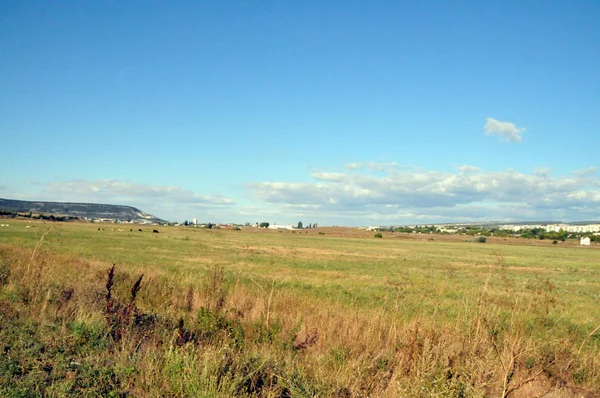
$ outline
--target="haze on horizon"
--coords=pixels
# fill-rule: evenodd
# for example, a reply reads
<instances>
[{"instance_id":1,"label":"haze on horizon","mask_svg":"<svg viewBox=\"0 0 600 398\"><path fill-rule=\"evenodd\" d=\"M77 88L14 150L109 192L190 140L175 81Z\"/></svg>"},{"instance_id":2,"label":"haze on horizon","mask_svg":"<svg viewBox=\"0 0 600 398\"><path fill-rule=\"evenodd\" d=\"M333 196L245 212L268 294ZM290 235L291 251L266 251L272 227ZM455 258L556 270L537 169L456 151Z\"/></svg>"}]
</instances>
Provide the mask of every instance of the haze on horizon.
<instances>
[{"instance_id":1,"label":"haze on horizon","mask_svg":"<svg viewBox=\"0 0 600 398\"><path fill-rule=\"evenodd\" d=\"M0 197L12 199L127 204L165 219L234 222L318 223L322 225L390 225L394 224L529 220L600 220L599 134L597 116L600 105L600 25L600 3L580 1L533 2L422 2L402 4L391 2L323 2L315 4L280 2L136 2L3 2L0 17L0 132L5 150L0 158Z\"/></svg>"}]
</instances>

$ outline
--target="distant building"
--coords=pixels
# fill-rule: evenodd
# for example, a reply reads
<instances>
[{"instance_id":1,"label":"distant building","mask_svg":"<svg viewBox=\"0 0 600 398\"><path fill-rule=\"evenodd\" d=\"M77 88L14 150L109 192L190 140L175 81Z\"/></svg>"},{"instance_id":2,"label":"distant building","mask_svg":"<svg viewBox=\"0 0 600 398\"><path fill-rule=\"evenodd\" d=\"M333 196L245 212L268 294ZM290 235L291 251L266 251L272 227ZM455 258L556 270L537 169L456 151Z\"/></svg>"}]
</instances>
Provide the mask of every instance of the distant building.
<instances>
[{"instance_id":1,"label":"distant building","mask_svg":"<svg viewBox=\"0 0 600 398\"><path fill-rule=\"evenodd\" d=\"M600 232L600 224L592 224L578 225L562 224L534 225L512 224L506 224L497 226L502 229L509 230L515 232L520 230L537 228L539 229L543 229L548 232L560 232L560 230L570 233L593 233Z\"/></svg>"},{"instance_id":2,"label":"distant building","mask_svg":"<svg viewBox=\"0 0 600 398\"><path fill-rule=\"evenodd\" d=\"M197 225L197 219L195 218L192 219L192 224L195 225Z\"/></svg>"},{"instance_id":3,"label":"distant building","mask_svg":"<svg viewBox=\"0 0 600 398\"><path fill-rule=\"evenodd\" d=\"M600 224L573 225L561 224L553 224L545 227L548 232L559 232L561 228L565 232L575 233L600 232Z\"/></svg>"},{"instance_id":4,"label":"distant building","mask_svg":"<svg viewBox=\"0 0 600 398\"><path fill-rule=\"evenodd\" d=\"M294 229L292 225L291 224L283 225L274 223L274 224L269 225L268 229L283 229L290 230Z\"/></svg>"},{"instance_id":5,"label":"distant building","mask_svg":"<svg viewBox=\"0 0 600 398\"><path fill-rule=\"evenodd\" d=\"M447 228L443 226L441 226L438 228L441 233L445 233L454 234L458 232L458 229L454 228Z\"/></svg>"},{"instance_id":6,"label":"distant building","mask_svg":"<svg viewBox=\"0 0 600 398\"><path fill-rule=\"evenodd\" d=\"M589 246L591 242L590 238L588 237L582 237L580 240L580 245L587 246Z\"/></svg>"}]
</instances>

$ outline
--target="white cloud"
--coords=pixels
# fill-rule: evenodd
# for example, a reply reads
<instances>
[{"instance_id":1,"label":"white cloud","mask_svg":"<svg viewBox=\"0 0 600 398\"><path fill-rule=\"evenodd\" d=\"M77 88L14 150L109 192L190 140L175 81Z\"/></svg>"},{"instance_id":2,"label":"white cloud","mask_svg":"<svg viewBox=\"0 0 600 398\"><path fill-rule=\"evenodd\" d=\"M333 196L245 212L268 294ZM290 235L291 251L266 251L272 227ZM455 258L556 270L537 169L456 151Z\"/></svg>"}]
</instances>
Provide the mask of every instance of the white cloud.
<instances>
[{"instance_id":1,"label":"white cloud","mask_svg":"<svg viewBox=\"0 0 600 398\"><path fill-rule=\"evenodd\" d=\"M361 162L353 162L355 163L350 163L345 165L346 168L350 170L355 170L363 167L365 165Z\"/></svg>"},{"instance_id":2,"label":"white cloud","mask_svg":"<svg viewBox=\"0 0 600 398\"><path fill-rule=\"evenodd\" d=\"M525 173L515 170L488 171L471 165L460 165L449 171L426 170L410 166L398 166L393 163L365 163L358 168L346 168L343 172L323 170L311 173L309 181L259 181L248 184L249 195L241 198L241 203L219 194L201 193L175 186L150 185L118 180L73 180L40 185L29 185L29 192L19 194L12 188L12 199L107 203L130 205L165 219L180 220L195 218L209 222L246 222L277 221L282 223L303 221L342 225L387 224L505 220L550 219L567 221L600 219L600 178L593 167L559 175L548 169L541 168Z\"/></svg>"},{"instance_id":3,"label":"white cloud","mask_svg":"<svg viewBox=\"0 0 600 398\"><path fill-rule=\"evenodd\" d=\"M56 196L73 198L69 201L78 200L87 200L136 201L162 201L176 203L184 203L194 205L229 205L234 203L234 201L220 195L201 195L197 194L192 191L182 189L176 186L163 186L133 183L114 179L115 180L97 180L93 181L77 180L51 183L46 189L47 192Z\"/></svg>"},{"instance_id":4,"label":"white cloud","mask_svg":"<svg viewBox=\"0 0 600 398\"><path fill-rule=\"evenodd\" d=\"M379 171L384 171L397 169L398 165L396 162L369 162L368 164L367 162L367 167L372 170Z\"/></svg>"},{"instance_id":5,"label":"white cloud","mask_svg":"<svg viewBox=\"0 0 600 398\"><path fill-rule=\"evenodd\" d=\"M507 141L512 142L521 142L522 138L521 134L527 130L524 128L520 128L512 122L503 121L499 121L495 119L491 118L486 118L486 123L484 127L485 133L487 135L495 135L500 137Z\"/></svg>"},{"instance_id":6,"label":"white cloud","mask_svg":"<svg viewBox=\"0 0 600 398\"><path fill-rule=\"evenodd\" d=\"M480 172L481 168L473 166L467 165L458 165L460 166L455 166L455 168L465 174Z\"/></svg>"},{"instance_id":7,"label":"white cloud","mask_svg":"<svg viewBox=\"0 0 600 398\"><path fill-rule=\"evenodd\" d=\"M600 197L599 180L585 175L554 176L550 169L538 169L530 174L509 170L491 172L472 166L458 166L456 172L445 172L421 170L407 171L389 167L382 173L380 168L372 168L374 174L367 174L364 170L341 173L320 172L311 174L314 182L255 182L248 186L257 198L267 204L271 209L279 207L291 216L314 215L355 223L359 220L386 220L391 223L422 219L456 221L499 220L537 218L594 219L599 218Z\"/></svg>"},{"instance_id":8,"label":"white cloud","mask_svg":"<svg viewBox=\"0 0 600 398\"><path fill-rule=\"evenodd\" d=\"M595 167L588 167L583 169L574 171L571 173L574 175L581 177L592 175L596 173L597 172L597 168Z\"/></svg>"},{"instance_id":9,"label":"white cloud","mask_svg":"<svg viewBox=\"0 0 600 398\"><path fill-rule=\"evenodd\" d=\"M311 173L311 178L312 177L318 180L335 182L336 181L341 181L345 178L345 174L343 173L329 172L313 172L315 173Z\"/></svg>"}]
</instances>

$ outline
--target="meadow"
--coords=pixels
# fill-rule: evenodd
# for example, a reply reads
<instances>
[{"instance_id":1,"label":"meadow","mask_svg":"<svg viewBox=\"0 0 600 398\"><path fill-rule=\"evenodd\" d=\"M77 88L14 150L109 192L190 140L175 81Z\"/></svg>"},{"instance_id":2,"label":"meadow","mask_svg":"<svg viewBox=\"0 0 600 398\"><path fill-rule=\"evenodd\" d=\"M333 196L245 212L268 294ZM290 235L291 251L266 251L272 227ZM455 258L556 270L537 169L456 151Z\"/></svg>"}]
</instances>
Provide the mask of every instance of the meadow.
<instances>
[{"instance_id":1,"label":"meadow","mask_svg":"<svg viewBox=\"0 0 600 398\"><path fill-rule=\"evenodd\" d=\"M50 223L7 220L10 226L0 229L0 341L5 354L0 361L0 396L292 396L353 396L556 397L600 396L600 249L562 241L557 245L513 239L493 239L477 244L472 238L384 233L380 240L371 232L337 228L322 228L299 231L204 229L177 227L148 227L122 224Z\"/></svg>"}]
</instances>

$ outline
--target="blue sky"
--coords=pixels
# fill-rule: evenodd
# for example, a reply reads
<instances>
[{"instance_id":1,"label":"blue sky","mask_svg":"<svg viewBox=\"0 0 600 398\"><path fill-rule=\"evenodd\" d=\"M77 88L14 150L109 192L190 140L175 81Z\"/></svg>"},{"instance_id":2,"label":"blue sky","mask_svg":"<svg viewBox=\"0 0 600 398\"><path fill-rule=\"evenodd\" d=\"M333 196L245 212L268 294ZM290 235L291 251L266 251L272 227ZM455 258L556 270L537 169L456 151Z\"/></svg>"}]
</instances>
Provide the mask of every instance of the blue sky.
<instances>
[{"instance_id":1,"label":"blue sky","mask_svg":"<svg viewBox=\"0 0 600 398\"><path fill-rule=\"evenodd\" d=\"M215 222L317 222L321 225L399 224L462 221L549 219L570 221L600 219L599 135L600 93L600 3L591 1L373 2L338 1L184 2L135 1L123 2L21 2L0 0L0 137L4 143L0 164L0 197L35 200L55 200L129 204L170 220L198 219Z\"/></svg>"}]
</instances>

